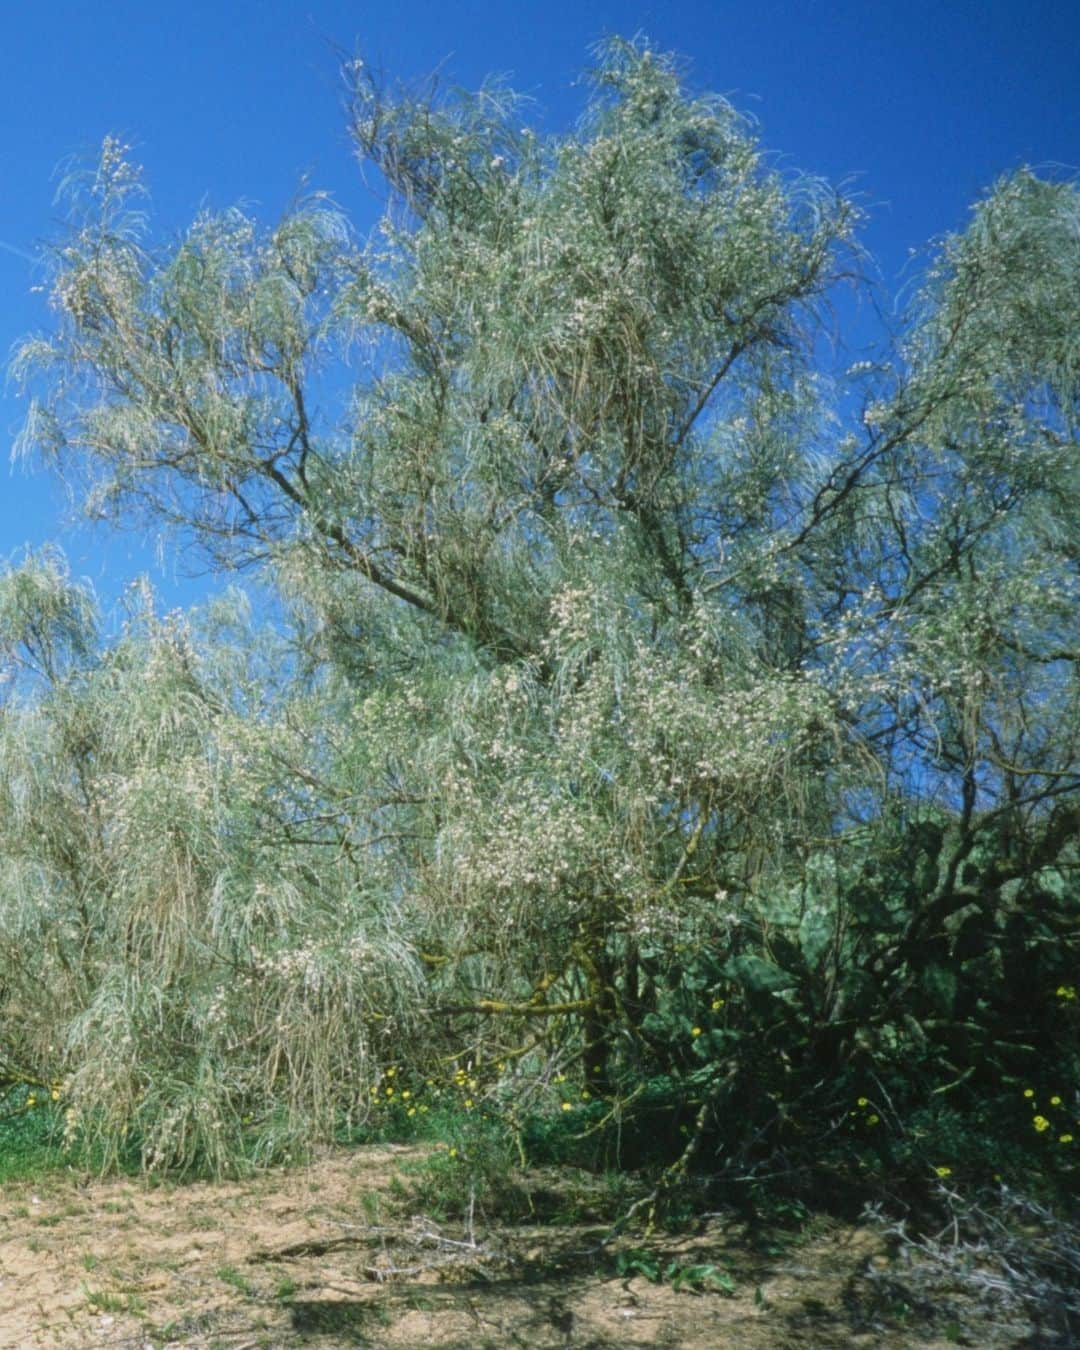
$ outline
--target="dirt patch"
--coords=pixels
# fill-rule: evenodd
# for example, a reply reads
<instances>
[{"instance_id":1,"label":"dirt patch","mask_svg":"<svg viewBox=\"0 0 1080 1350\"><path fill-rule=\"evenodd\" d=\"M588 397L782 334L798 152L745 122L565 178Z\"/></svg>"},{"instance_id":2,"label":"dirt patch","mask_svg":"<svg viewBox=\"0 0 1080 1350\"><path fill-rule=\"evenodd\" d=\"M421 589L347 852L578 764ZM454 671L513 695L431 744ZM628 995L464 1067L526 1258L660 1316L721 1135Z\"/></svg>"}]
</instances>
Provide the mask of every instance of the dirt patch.
<instances>
[{"instance_id":1,"label":"dirt patch","mask_svg":"<svg viewBox=\"0 0 1080 1350\"><path fill-rule=\"evenodd\" d=\"M754 1245L737 1222L714 1215L690 1234L646 1240L628 1236L600 1250L601 1227L584 1225L447 1226L408 1212L392 1179L422 1157L422 1150L402 1147L335 1152L300 1170L267 1173L244 1183L149 1186L127 1180L7 1185L0 1193L0 1347L228 1347L232 1350L289 1346L576 1347L671 1346L694 1350L734 1347L943 1347L957 1343L957 1329L906 1297L903 1280L887 1278L891 1263L882 1238L865 1229L819 1220L796 1242ZM1029 1327L1003 1324L966 1307L962 1326L986 1346L1024 1345Z\"/></svg>"}]
</instances>

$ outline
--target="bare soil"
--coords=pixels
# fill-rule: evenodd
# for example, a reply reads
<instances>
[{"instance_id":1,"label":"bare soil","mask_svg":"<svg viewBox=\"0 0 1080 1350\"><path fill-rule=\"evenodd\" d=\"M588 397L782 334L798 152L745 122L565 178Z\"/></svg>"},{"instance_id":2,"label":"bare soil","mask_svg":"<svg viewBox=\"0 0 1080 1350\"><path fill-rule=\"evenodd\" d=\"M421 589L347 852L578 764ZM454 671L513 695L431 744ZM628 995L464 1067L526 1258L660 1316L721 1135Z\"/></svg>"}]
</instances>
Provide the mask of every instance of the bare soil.
<instances>
[{"instance_id":1,"label":"bare soil","mask_svg":"<svg viewBox=\"0 0 1080 1350\"><path fill-rule=\"evenodd\" d=\"M715 1215L681 1236L625 1237L600 1249L604 1228L596 1224L485 1226L479 1217L450 1226L411 1211L393 1178L423 1158L421 1148L374 1147L329 1153L303 1169L269 1172L241 1183L150 1186L137 1181L64 1178L0 1189L0 1347L222 1347L231 1350L292 1346L483 1347L678 1347L689 1350L870 1346L877 1347L1013 1346L1038 1344L1027 1326L1003 1323L979 1307L963 1306L962 1325L908 1297L901 1272L880 1235L822 1218L788 1241L751 1242L740 1223ZM670 1276L657 1283L632 1269L634 1252L645 1252L663 1269L710 1268L705 1283L731 1286L697 1292Z\"/></svg>"}]
</instances>

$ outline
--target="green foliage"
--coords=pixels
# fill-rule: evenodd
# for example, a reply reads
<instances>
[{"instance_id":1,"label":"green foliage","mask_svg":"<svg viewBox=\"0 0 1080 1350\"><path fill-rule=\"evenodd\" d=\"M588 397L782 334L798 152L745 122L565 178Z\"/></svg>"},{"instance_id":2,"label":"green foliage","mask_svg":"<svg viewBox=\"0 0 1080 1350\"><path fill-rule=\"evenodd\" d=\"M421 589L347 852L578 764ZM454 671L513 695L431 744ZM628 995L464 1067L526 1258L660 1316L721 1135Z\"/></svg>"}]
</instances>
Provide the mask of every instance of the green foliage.
<instances>
[{"instance_id":1,"label":"green foliage","mask_svg":"<svg viewBox=\"0 0 1080 1350\"><path fill-rule=\"evenodd\" d=\"M735 1283L731 1276L709 1263L684 1264L677 1260L665 1262L646 1249L632 1248L616 1253L614 1267L617 1274L624 1277L640 1275L654 1283L669 1283L675 1292L684 1291L696 1293L712 1292L734 1294Z\"/></svg>"},{"instance_id":2,"label":"green foliage","mask_svg":"<svg viewBox=\"0 0 1080 1350\"><path fill-rule=\"evenodd\" d=\"M518 1159L512 1138L500 1122L489 1118L443 1115L432 1122L425 1133L438 1138L434 1151L417 1164L405 1189L411 1204L440 1221L460 1221L470 1227L474 1221L511 1220L526 1217L531 1209L529 1193L516 1174Z\"/></svg>"},{"instance_id":3,"label":"green foliage","mask_svg":"<svg viewBox=\"0 0 1080 1350\"><path fill-rule=\"evenodd\" d=\"M639 42L603 46L580 128L550 141L530 132L508 90L412 94L381 89L360 62L346 66L357 154L381 173L391 200L382 226L361 243L328 200L311 196L269 228L236 211L201 214L178 243L154 245L125 149L109 139L53 259L54 328L15 359L32 399L20 447L64 468L94 515L167 527L215 566L253 572L274 594L274 624L261 630L236 595L198 615L161 617L139 589L117 634L99 638L92 600L49 552L0 576L0 1055L27 1081L62 1082L70 1136L109 1166L136 1151L144 1167L220 1171L289 1156L334 1133L446 1130L432 1205L488 1204L522 1155L661 1169L671 1195L702 1172L740 1183L846 1168L930 1185L940 1168L992 1171L999 1153L1076 1176L1063 1144L1013 1108L1023 1087L1072 1103L1080 1086L1076 1000L1080 739L1076 301L1080 286L1077 187L1021 172L997 184L938 251L897 342L845 372L828 366L819 337L831 294L858 266L857 211L819 182L772 169L749 123L723 100L688 91L674 61Z\"/></svg>"},{"instance_id":4,"label":"green foliage","mask_svg":"<svg viewBox=\"0 0 1080 1350\"><path fill-rule=\"evenodd\" d=\"M37 1092L21 1086L8 1089L0 1100L0 1182L34 1178L44 1173L61 1170L68 1164L68 1156L62 1146L63 1123L46 1089L40 1101Z\"/></svg>"}]
</instances>

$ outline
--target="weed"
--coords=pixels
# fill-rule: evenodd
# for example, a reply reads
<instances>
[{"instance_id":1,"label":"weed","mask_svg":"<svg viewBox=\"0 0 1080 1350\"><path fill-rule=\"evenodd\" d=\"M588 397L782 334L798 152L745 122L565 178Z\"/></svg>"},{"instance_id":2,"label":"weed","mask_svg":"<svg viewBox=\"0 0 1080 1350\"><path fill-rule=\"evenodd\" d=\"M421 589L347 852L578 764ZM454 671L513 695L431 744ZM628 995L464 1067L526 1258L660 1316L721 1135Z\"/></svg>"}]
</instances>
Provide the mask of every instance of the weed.
<instances>
[{"instance_id":1,"label":"weed","mask_svg":"<svg viewBox=\"0 0 1080 1350\"><path fill-rule=\"evenodd\" d=\"M144 1303L134 1295L126 1292L117 1293L104 1290L85 1289L85 1295L88 1306L94 1311L104 1313L125 1313L138 1315L144 1311Z\"/></svg>"},{"instance_id":2,"label":"weed","mask_svg":"<svg viewBox=\"0 0 1080 1350\"><path fill-rule=\"evenodd\" d=\"M516 1175L517 1154L513 1140L501 1120L481 1112L438 1113L433 1123L441 1136L433 1151L422 1159L406 1162L401 1169L413 1178L410 1185L401 1182L391 1190L439 1219L446 1220L465 1216L467 1224L478 1214L490 1220L496 1216L511 1221L531 1214L529 1194Z\"/></svg>"},{"instance_id":3,"label":"weed","mask_svg":"<svg viewBox=\"0 0 1080 1350\"><path fill-rule=\"evenodd\" d=\"M34 1180L47 1173L57 1171L66 1166L70 1159L63 1146L63 1122L61 1113L49 1101L38 1103L26 1086L21 1084L0 1093L0 1183L16 1180Z\"/></svg>"},{"instance_id":4,"label":"weed","mask_svg":"<svg viewBox=\"0 0 1080 1350\"><path fill-rule=\"evenodd\" d=\"M674 1292L686 1291L695 1293L714 1292L731 1296L735 1291L735 1283L731 1276L712 1263L684 1263L674 1259L664 1264L660 1256L644 1248L632 1248L615 1255L615 1273L627 1279L639 1274L654 1284L668 1283Z\"/></svg>"},{"instance_id":5,"label":"weed","mask_svg":"<svg viewBox=\"0 0 1080 1350\"><path fill-rule=\"evenodd\" d=\"M252 1297L253 1290L249 1280L233 1266L223 1266L216 1271L219 1280L235 1289L246 1297Z\"/></svg>"}]
</instances>

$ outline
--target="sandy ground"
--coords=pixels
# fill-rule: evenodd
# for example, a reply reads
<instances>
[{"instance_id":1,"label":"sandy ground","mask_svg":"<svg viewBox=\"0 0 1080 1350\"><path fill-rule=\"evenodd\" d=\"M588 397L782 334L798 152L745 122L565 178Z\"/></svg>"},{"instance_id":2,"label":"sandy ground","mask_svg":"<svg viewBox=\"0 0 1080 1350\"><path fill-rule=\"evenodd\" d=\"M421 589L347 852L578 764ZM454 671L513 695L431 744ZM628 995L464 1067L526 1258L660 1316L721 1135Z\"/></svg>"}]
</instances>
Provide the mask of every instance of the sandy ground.
<instances>
[{"instance_id":1,"label":"sandy ground","mask_svg":"<svg viewBox=\"0 0 1080 1350\"><path fill-rule=\"evenodd\" d=\"M820 1221L799 1241L768 1252L750 1246L734 1221L712 1218L691 1235L649 1240L651 1257L682 1269L706 1264L733 1286L730 1292L688 1290L616 1268L613 1256L593 1256L601 1228L518 1225L493 1231L442 1226L409 1211L391 1181L421 1155L413 1148L369 1148L331 1153L303 1169L269 1172L244 1183L148 1186L132 1180L90 1181L59 1177L37 1185L9 1184L0 1190L0 1347L221 1347L226 1350L287 1346L490 1347L678 1347L693 1350L862 1346L943 1348L956 1342L956 1328L944 1331L866 1274L889 1266L880 1238L864 1229ZM982 1345L1023 1345L1025 1329L986 1322L977 1336ZM624 1253L643 1245L640 1237L620 1239Z\"/></svg>"}]
</instances>

